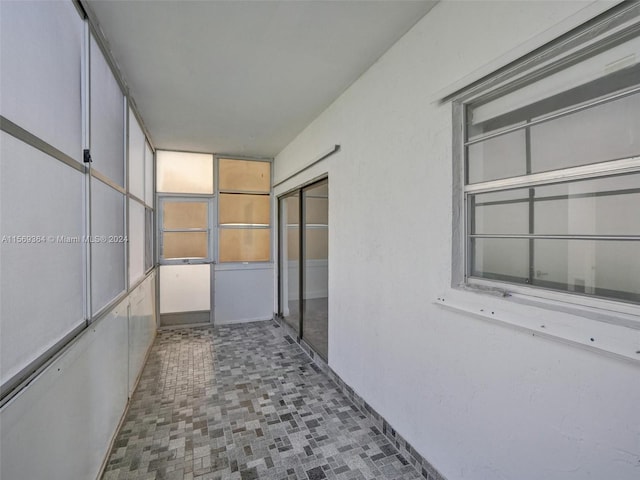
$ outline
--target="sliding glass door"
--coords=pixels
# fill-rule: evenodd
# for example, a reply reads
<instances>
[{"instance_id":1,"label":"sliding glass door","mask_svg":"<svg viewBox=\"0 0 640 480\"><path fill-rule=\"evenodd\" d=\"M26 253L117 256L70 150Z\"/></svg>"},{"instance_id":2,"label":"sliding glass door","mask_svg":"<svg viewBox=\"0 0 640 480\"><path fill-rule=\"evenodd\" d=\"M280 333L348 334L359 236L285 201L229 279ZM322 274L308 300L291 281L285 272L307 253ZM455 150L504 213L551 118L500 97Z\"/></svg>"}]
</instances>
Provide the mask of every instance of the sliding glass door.
<instances>
[{"instance_id":1,"label":"sliding glass door","mask_svg":"<svg viewBox=\"0 0 640 480\"><path fill-rule=\"evenodd\" d=\"M326 179L297 190L286 196L281 198L279 203L280 215L280 314L291 327L319 354L327 360L328 354L328 182Z\"/></svg>"}]
</instances>

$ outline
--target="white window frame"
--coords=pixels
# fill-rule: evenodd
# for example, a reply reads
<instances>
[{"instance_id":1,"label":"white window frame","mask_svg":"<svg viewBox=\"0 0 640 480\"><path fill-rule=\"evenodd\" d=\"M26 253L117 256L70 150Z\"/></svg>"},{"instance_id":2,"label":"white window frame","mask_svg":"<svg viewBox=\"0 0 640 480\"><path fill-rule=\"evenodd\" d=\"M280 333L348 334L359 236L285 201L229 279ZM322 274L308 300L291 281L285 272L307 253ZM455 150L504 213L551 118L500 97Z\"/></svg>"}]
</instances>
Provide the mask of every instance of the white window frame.
<instances>
[{"instance_id":1,"label":"white window frame","mask_svg":"<svg viewBox=\"0 0 640 480\"><path fill-rule=\"evenodd\" d=\"M636 156L612 162L607 162L466 185L466 106L482 98L494 98L544 78L548 75L565 67L568 63L577 59L586 59L602 50L607 45L638 34L640 27L640 3L626 3L613 8L602 15L521 59L480 80L467 88L444 99L453 101L453 227L452 288L496 295L522 303L591 318L636 329L640 327L640 305L619 300L594 297L568 292L474 277L470 275L469 241L470 221L468 198L470 194L491 191L507 187L511 188L571 181L581 179L603 177L628 172L640 172L640 157ZM584 104L576 105L558 114L563 115L598 104L599 99L592 99ZM623 96L640 90L640 84L619 94ZM438 298L438 303L444 304L444 298Z\"/></svg>"}]
</instances>

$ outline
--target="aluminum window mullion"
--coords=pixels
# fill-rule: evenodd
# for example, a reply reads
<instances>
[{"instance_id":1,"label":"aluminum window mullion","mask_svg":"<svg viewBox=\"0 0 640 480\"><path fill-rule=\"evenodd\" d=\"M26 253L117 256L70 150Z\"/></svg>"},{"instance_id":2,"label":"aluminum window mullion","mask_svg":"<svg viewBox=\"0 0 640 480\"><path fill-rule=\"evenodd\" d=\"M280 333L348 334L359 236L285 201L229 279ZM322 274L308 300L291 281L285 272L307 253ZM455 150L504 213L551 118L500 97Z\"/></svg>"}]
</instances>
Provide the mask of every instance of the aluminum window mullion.
<instances>
[{"instance_id":1,"label":"aluminum window mullion","mask_svg":"<svg viewBox=\"0 0 640 480\"><path fill-rule=\"evenodd\" d=\"M463 188L466 193L479 193L527 187L544 184L564 183L582 179L587 179L611 176L627 173L640 172L640 156L635 156L624 159L608 161L587 165L525 175L467 185Z\"/></svg>"}]
</instances>

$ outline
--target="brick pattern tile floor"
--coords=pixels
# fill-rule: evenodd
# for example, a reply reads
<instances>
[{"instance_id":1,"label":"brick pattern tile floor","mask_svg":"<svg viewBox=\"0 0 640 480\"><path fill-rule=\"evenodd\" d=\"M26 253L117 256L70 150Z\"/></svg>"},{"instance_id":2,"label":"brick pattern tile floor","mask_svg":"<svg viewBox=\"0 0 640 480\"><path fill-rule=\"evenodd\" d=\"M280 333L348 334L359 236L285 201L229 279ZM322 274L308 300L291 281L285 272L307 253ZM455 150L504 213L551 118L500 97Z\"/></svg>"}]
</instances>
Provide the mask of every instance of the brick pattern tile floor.
<instances>
[{"instance_id":1,"label":"brick pattern tile floor","mask_svg":"<svg viewBox=\"0 0 640 480\"><path fill-rule=\"evenodd\" d=\"M289 479L315 480L330 479L348 480L417 479L422 478L361 411L357 409L297 346L286 341L279 328L271 322L257 322L232 326L183 329L159 332L121 429L118 433L103 476L103 480L144 479L214 480Z\"/></svg>"}]
</instances>

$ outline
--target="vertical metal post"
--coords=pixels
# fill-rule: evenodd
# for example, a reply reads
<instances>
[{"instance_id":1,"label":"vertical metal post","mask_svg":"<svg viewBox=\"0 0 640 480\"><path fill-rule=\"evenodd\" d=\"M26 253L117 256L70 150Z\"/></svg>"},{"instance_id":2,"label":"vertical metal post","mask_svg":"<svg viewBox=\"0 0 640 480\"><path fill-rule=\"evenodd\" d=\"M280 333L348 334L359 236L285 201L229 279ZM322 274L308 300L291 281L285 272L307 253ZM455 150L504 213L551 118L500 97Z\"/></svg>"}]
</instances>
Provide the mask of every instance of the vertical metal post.
<instances>
[{"instance_id":1,"label":"vertical metal post","mask_svg":"<svg viewBox=\"0 0 640 480\"><path fill-rule=\"evenodd\" d=\"M528 234L534 234L534 212L535 214L534 207L535 188L528 188ZM530 238L528 241L529 256L528 261L528 274L527 283L531 285L533 284L535 277L534 266L535 260L534 239ZM526 166L526 175L531 174L532 170L531 159L531 136L530 127L525 127L525 134Z\"/></svg>"},{"instance_id":2,"label":"vertical metal post","mask_svg":"<svg viewBox=\"0 0 640 480\"><path fill-rule=\"evenodd\" d=\"M304 273L303 269L304 249L304 242L305 238L304 227L305 221L304 209L305 205L304 198L304 191L302 188L299 192L299 217L298 221L299 229L299 329L298 338L303 339L303 327L304 305L305 304L304 297Z\"/></svg>"}]
</instances>

